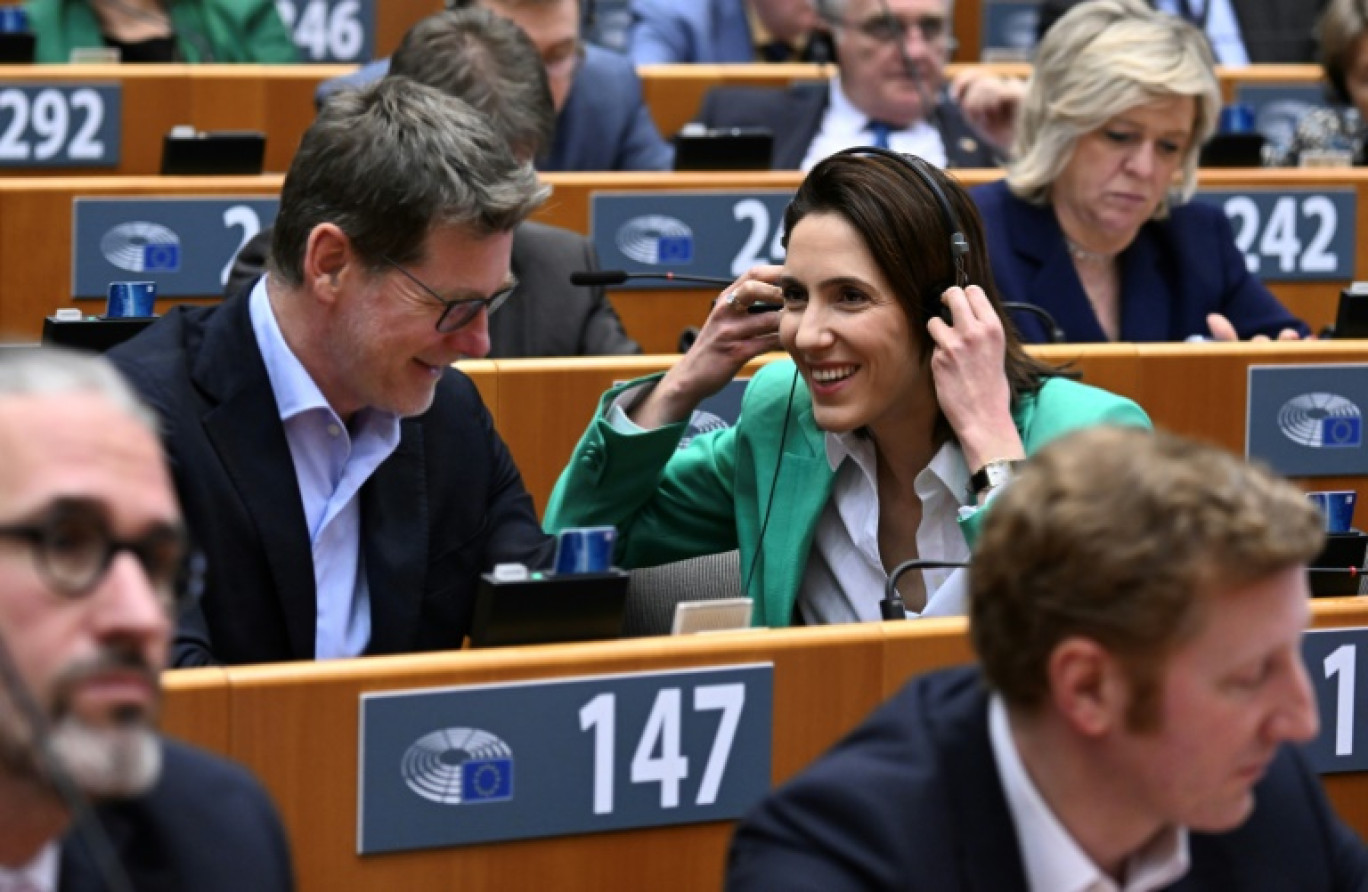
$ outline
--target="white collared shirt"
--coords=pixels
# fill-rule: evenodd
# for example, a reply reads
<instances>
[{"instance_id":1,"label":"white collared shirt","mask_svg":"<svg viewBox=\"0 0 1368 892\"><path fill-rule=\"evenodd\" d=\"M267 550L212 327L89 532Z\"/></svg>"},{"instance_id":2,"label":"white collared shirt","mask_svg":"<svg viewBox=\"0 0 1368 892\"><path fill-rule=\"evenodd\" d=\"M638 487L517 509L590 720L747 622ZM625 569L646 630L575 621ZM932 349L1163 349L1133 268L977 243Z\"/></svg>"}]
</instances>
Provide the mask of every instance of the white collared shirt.
<instances>
[{"instance_id":1,"label":"white collared shirt","mask_svg":"<svg viewBox=\"0 0 1368 892\"><path fill-rule=\"evenodd\" d=\"M369 592L361 543L360 489L382 462L392 454L400 439L400 420L396 414L367 408L356 412L348 425L339 418L283 337L266 291L266 277L260 278L251 293L249 308L254 333L263 357L290 450L310 538L316 591L315 659L351 657L364 653L371 631Z\"/></svg>"},{"instance_id":2,"label":"white collared shirt","mask_svg":"<svg viewBox=\"0 0 1368 892\"><path fill-rule=\"evenodd\" d=\"M873 440L853 433L825 434L826 457L835 474L831 496L820 517L799 589L798 610L807 625L878 620L887 577L878 547L879 510L876 447ZM959 446L947 441L913 482L922 506L922 517L916 533L917 555L928 560L968 561L970 552L957 521L978 509L962 504L970 476ZM961 615L966 611L967 571L963 569L921 570L928 600L922 613L908 612L908 617Z\"/></svg>"},{"instance_id":3,"label":"white collared shirt","mask_svg":"<svg viewBox=\"0 0 1368 892\"><path fill-rule=\"evenodd\" d=\"M25 884L38 892L57 892L59 879L60 849L58 842L54 840L44 845L28 863L16 869L10 869L0 866L0 891L12 888L24 888Z\"/></svg>"},{"instance_id":4,"label":"white collared shirt","mask_svg":"<svg viewBox=\"0 0 1368 892\"><path fill-rule=\"evenodd\" d=\"M1028 888L1033 892L1148 892L1168 886L1186 874L1189 867L1188 835L1186 828L1172 827L1159 834L1126 860L1124 885L1119 885L1103 872L1081 848L1044 800L1022 762L1011 732L1007 711L1001 696L995 693L989 701L989 733L992 752L1015 829L1024 864Z\"/></svg>"},{"instance_id":5,"label":"white collared shirt","mask_svg":"<svg viewBox=\"0 0 1368 892\"><path fill-rule=\"evenodd\" d=\"M1250 64L1246 46L1243 41L1238 20L1235 15L1230 0L1188 0L1189 5L1200 17L1205 9L1205 33L1211 45L1218 64L1229 66L1242 66ZM1155 7L1161 11L1182 17L1182 12L1179 0L1156 0Z\"/></svg>"},{"instance_id":6,"label":"white collared shirt","mask_svg":"<svg viewBox=\"0 0 1368 892\"><path fill-rule=\"evenodd\" d=\"M856 146L871 145L875 136L867 129L871 116L856 108L844 93L839 76L834 76L829 83L829 100L819 128L801 164L801 169L807 171L821 160L838 151ZM947 155L940 131L923 119L902 130L890 131L889 146L893 151L918 155L929 163L941 168L946 167Z\"/></svg>"}]
</instances>

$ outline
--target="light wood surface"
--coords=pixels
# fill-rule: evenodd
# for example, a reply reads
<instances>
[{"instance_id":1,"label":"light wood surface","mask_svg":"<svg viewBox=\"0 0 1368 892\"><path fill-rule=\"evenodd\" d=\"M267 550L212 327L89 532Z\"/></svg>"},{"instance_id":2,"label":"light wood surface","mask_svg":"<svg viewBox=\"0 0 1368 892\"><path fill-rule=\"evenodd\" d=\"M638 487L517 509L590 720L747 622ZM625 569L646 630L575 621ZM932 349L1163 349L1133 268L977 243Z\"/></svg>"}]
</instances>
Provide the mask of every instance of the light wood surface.
<instances>
[{"instance_id":1,"label":"light wood surface","mask_svg":"<svg viewBox=\"0 0 1368 892\"><path fill-rule=\"evenodd\" d=\"M283 178L277 174L255 177L31 177L0 178L0 332L20 340L37 339L44 316L71 302L72 202L77 197L278 195ZM670 173L553 173L543 175L554 191L535 219L588 234L590 225L590 199L595 193L614 191L708 191L795 190L802 178L795 172ZM649 353L675 353L682 329L702 324L717 290L709 288L661 291L624 288L610 290L610 297L627 330ZM1199 176L1202 187L1222 189L1302 188L1315 189L1355 188L1357 194L1356 233L1368 233L1368 168L1344 170L1208 170ZM1269 287L1292 311L1317 330L1333 321L1342 282L1269 282ZM1002 174L992 170L967 170L953 173L966 187L992 181ZM1356 261L1355 279L1368 279L1368 254L1361 253ZM158 312L185 299L159 301Z\"/></svg>"},{"instance_id":2,"label":"light wood surface","mask_svg":"<svg viewBox=\"0 0 1368 892\"><path fill-rule=\"evenodd\" d=\"M1236 453L1244 453L1248 366L1258 364L1279 364L1368 362L1368 340L1294 343L1069 345L1029 348L1034 354L1081 375L1081 380L1138 401L1157 426L1217 443ZM488 361L495 369L498 402L491 405L498 429L508 445L539 510L544 510L555 482L598 405L602 393L614 384L666 369L678 358L670 356ZM1307 489L1361 488L1367 482L1361 478L1316 478L1305 481ZM775 354L754 361L743 374L783 355Z\"/></svg>"},{"instance_id":3,"label":"light wood surface","mask_svg":"<svg viewBox=\"0 0 1368 892\"><path fill-rule=\"evenodd\" d=\"M167 673L167 722L180 736L241 761L254 771L275 798L291 836L301 892L384 890L559 890L687 892L719 888L731 823L721 822L363 857L355 855L359 697L364 692L763 662L774 663L773 783L781 783L813 760L909 678L935 668L967 662L972 658L962 617L912 622L751 631L721 636L640 639L598 644L566 645L224 669L219 680L196 670ZM1330 775L1323 780L1340 813L1362 834L1368 831L1368 773ZM1326 599L1312 605L1317 627L1341 627L1368 623L1367 599ZM222 732L225 715L229 731L225 747Z\"/></svg>"}]
</instances>

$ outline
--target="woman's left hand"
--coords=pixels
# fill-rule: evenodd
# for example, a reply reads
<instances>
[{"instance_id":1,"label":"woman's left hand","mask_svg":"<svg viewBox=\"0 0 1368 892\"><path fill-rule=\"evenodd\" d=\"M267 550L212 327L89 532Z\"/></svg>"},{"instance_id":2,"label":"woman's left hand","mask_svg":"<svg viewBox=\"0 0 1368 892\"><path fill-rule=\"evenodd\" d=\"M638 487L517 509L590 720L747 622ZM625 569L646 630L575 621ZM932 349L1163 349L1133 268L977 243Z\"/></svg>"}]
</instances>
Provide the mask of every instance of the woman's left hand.
<instances>
[{"instance_id":1,"label":"woman's left hand","mask_svg":"<svg viewBox=\"0 0 1368 892\"><path fill-rule=\"evenodd\" d=\"M936 345L930 363L938 402L959 439L967 465L972 471L995 459L1024 458L1024 448L1011 414L1011 394L1005 371L1005 337L1001 321L982 289L974 284L965 288L951 287L942 294L942 301L950 310L954 325L949 325L941 318L932 318L926 327Z\"/></svg>"},{"instance_id":2,"label":"woman's left hand","mask_svg":"<svg viewBox=\"0 0 1368 892\"><path fill-rule=\"evenodd\" d=\"M1232 342L1240 339L1233 324L1223 314L1212 313L1206 317L1212 340ZM1296 329L1286 328L1280 331L1276 339L1280 341L1299 340L1303 339L1301 335ZM1270 341L1268 335L1255 335L1249 340L1254 341ZM1313 339L1313 336L1307 336L1307 340Z\"/></svg>"}]
</instances>

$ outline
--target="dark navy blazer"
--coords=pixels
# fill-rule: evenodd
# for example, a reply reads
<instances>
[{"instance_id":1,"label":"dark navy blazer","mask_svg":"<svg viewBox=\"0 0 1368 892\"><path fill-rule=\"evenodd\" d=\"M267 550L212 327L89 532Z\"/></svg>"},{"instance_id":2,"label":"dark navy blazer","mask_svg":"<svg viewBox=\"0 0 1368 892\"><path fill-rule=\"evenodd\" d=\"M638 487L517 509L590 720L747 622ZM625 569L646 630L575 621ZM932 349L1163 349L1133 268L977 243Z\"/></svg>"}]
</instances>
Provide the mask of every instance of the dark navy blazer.
<instances>
[{"instance_id":1,"label":"dark navy blazer","mask_svg":"<svg viewBox=\"0 0 1368 892\"><path fill-rule=\"evenodd\" d=\"M976 667L959 667L916 678L823 757L755 808L739 825L730 850L726 888L735 892L782 889L791 892L843 890L1027 892L1025 871L1013 822L991 750L988 728L988 695ZM1313 892L1368 889L1368 851L1331 810L1320 784L1296 748L1283 747L1254 791L1256 808L1244 825L1225 834L1190 834L1190 871L1170 888L1176 892Z\"/></svg>"},{"instance_id":2,"label":"dark navy blazer","mask_svg":"<svg viewBox=\"0 0 1368 892\"><path fill-rule=\"evenodd\" d=\"M549 171L669 170L673 167L674 148L662 139L645 104L641 82L631 61L623 55L586 43L585 54L565 103L557 117L555 139L547 155L536 162L538 170ZM367 64L351 74L325 81L316 89L316 103L320 104L337 89L363 87L388 73L389 58Z\"/></svg>"},{"instance_id":3,"label":"dark navy blazer","mask_svg":"<svg viewBox=\"0 0 1368 892\"><path fill-rule=\"evenodd\" d=\"M96 807L95 814L113 848L114 854L136 892L286 892L294 888L289 850L281 823L268 797L255 779L238 765L182 744L163 740L163 765L160 779L147 794L131 799L107 802ZM103 892L108 889L81 836L72 830L62 842L58 892Z\"/></svg>"},{"instance_id":4,"label":"dark navy blazer","mask_svg":"<svg viewBox=\"0 0 1368 892\"><path fill-rule=\"evenodd\" d=\"M1235 244L1231 226L1220 209L1198 202L1173 208L1167 219L1145 222L1131 245L1121 255L1121 342L1182 341L1193 335L1209 336L1206 315L1215 312L1226 315L1242 339L1261 333L1273 337L1286 327L1306 335L1308 331L1247 268L1245 259ZM970 189L982 217L995 282L1002 300L1034 303L1050 313L1071 343L1107 341L1078 277L1062 231L1051 208L1033 205L1014 196L1002 180ZM1013 317L1025 342L1044 343L1049 341L1042 321L1020 312Z\"/></svg>"},{"instance_id":5,"label":"dark navy blazer","mask_svg":"<svg viewBox=\"0 0 1368 892\"><path fill-rule=\"evenodd\" d=\"M164 443L186 523L207 564L203 598L181 612L172 659L174 666L253 663L313 659L317 608L311 545L294 466L267 370L252 330L246 293L212 307L177 307L108 355L161 417ZM554 541L542 532L529 494L472 381L450 368L441 377L431 408L420 416L402 419L399 445L361 488L361 544L369 588L372 628L367 655L459 648L471 624L479 574L504 561L540 566L550 561Z\"/></svg>"}]
</instances>

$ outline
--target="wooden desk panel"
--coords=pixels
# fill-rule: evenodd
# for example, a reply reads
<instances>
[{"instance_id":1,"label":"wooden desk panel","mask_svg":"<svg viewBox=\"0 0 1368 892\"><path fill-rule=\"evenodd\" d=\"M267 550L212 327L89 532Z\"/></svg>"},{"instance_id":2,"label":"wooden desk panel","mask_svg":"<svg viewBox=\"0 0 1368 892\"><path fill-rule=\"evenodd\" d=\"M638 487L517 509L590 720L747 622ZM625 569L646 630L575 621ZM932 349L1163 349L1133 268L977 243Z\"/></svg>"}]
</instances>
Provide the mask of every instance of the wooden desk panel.
<instances>
[{"instance_id":1,"label":"wooden desk panel","mask_svg":"<svg viewBox=\"0 0 1368 892\"><path fill-rule=\"evenodd\" d=\"M718 86L741 86L783 88L798 82L827 80L836 73L835 65L795 64L729 64L725 65L648 65L639 67L645 101L662 135L670 138L685 124L697 117L707 90ZM1218 67L1217 73L1224 101L1231 102L1239 85L1309 85L1321 83L1321 68L1316 65L1254 65L1237 67ZM1005 76L1026 78L1031 70L1029 63L979 63L969 57L978 53L978 30L976 22L971 34L960 30L959 17L978 14L978 3L958 3L956 7L956 33L961 42L953 63L947 66L947 80L966 68L984 68Z\"/></svg>"},{"instance_id":2,"label":"wooden desk panel","mask_svg":"<svg viewBox=\"0 0 1368 892\"><path fill-rule=\"evenodd\" d=\"M458 880L462 889L492 890L542 888L614 892L646 888L668 892L719 888L732 824L719 822L363 857L355 855L359 697L363 692L769 662L774 664L773 783L779 784L803 768L910 678L936 668L967 662L971 656L964 618L742 632L724 636L637 639L597 644L549 646L167 673L168 723L184 738L244 762L262 780L280 808L292 840L300 890L447 890ZM1322 781L1341 814L1360 834L1368 835L1368 772L1326 776ZM1322 599L1313 604L1313 626L1325 628L1368 625L1368 599ZM230 734L221 734L225 714Z\"/></svg>"}]
</instances>

